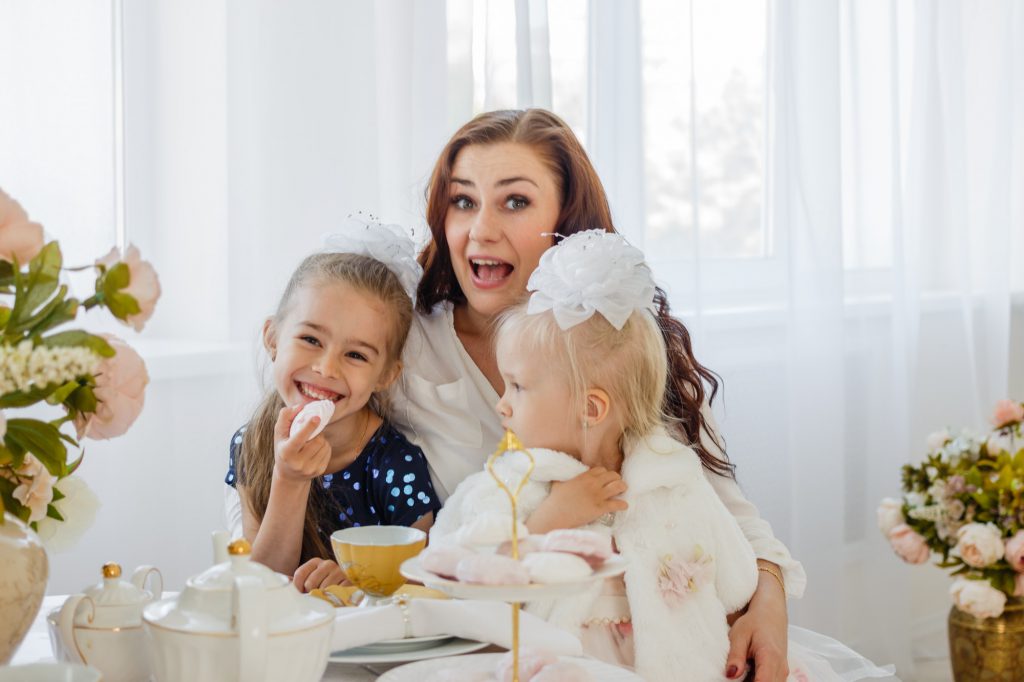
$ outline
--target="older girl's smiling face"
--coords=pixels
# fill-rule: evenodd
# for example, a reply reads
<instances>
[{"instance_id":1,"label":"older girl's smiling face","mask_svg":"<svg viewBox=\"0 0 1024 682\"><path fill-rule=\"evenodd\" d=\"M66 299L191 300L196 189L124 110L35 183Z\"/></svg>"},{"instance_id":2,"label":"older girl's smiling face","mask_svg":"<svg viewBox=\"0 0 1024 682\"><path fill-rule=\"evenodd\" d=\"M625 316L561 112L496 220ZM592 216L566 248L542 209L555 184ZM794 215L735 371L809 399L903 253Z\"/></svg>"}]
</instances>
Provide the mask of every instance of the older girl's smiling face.
<instances>
[{"instance_id":1,"label":"older girl's smiling face","mask_svg":"<svg viewBox=\"0 0 1024 682\"><path fill-rule=\"evenodd\" d=\"M525 293L528 280L544 251L551 246L560 211L560 188L556 179L532 148L512 142L486 145L470 145L461 150L455 160L449 192L449 205L445 221L445 232L455 275L466 297L469 309L478 316L490 318L512 305Z\"/></svg>"}]
</instances>

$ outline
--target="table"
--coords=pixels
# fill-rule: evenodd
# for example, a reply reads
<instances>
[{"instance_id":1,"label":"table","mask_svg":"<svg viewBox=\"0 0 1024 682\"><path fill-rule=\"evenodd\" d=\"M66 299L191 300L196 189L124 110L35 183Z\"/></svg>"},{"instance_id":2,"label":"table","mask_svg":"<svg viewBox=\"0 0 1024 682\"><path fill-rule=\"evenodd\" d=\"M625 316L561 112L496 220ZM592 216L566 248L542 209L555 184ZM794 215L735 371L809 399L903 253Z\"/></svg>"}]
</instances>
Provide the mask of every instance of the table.
<instances>
[{"instance_id":1,"label":"table","mask_svg":"<svg viewBox=\"0 0 1024 682\"><path fill-rule=\"evenodd\" d=\"M33 663L43 661L51 662L55 660L52 653L46 619L46 615L52 610L61 606L68 595L49 595L44 598L43 604L25 639L10 661L12 665ZM403 664L382 664L369 666L329 663L322 680L326 682L366 682L374 680L386 671ZM503 650L496 647L483 650L486 652Z\"/></svg>"}]
</instances>

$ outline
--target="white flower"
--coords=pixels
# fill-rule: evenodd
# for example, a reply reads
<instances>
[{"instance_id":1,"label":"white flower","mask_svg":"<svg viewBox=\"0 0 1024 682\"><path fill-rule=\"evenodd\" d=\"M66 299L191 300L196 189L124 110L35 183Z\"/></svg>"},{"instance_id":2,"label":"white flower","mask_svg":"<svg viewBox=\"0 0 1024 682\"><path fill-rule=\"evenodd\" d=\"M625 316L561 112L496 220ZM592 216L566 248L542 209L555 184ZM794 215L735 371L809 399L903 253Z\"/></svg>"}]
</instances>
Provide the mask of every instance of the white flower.
<instances>
[{"instance_id":1,"label":"white flower","mask_svg":"<svg viewBox=\"0 0 1024 682\"><path fill-rule=\"evenodd\" d=\"M946 512L950 519L958 520L962 518L966 510L965 504L959 499L953 498L945 503L946 507Z\"/></svg>"},{"instance_id":2,"label":"white flower","mask_svg":"<svg viewBox=\"0 0 1024 682\"><path fill-rule=\"evenodd\" d=\"M88 348L75 346L61 347L33 346L32 341L25 340L14 346L0 344L0 394L30 390L34 387L43 387L53 384L59 385L96 371L102 359L99 355Z\"/></svg>"},{"instance_id":3,"label":"white flower","mask_svg":"<svg viewBox=\"0 0 1024 682\"><path fill-rule=\"evenodd\" d=\"M957 578L949 589L952 599L957 608L978 618L999 617L1003 612L1006 601L1006 594L994 588L986 581Z\"/></svg>"},{"instance_id":4,"label":"white flower","mask_svg":"<svg viewBox=\"0 0 1024 682\"><path fill-rule=\"evenodd\" d=\"M962 527L958 533L957 551L966 564L976 568L983 568L990 565L1003 557L1005 549L1000 530L993 524L970 523Z\"/></svg>"},{"instance_id":5,"label":"white flower","mask_svg":"<svg viewBox=\"0 0 1024 682\"><path fill-rule=\"evenodd\" d=\"M398 278L403 288L411 299L415 300L415 293L422 274L422 268L416 260L417 252L416 246L409 234L401 226L393 224L383 224L373 218L367 219L357 215L346 218L335 232L324 235L323 253L349 253L371 257L387 266Z\"/></svg>"},{"instance_id":6,"label":"white flower","mask_svg":"<svg viewBox=\"0 0 1024 682\"><path fill-rule=\"evenodd\" d=\"M651 273L640 250L632 246L620 235L599 230L589 230L571 235L544 252L526 287L532 292L526 312L533 314L551 310L560 328L568 329L599 313L617 329L621 329L635 310L654 310L655 287Z\"/></svg>"},{"instance_id":7,"label":"white flower","mask_svg":"<svg viewBox=\"0 0 1024 682\"><path fill-rule=\"evenodd\" d=\"M37 532L49 551L54 552L64 551L71 548L91 525L100 506L99 500L82 479L73 475L61 479L56 486L66 497L53 503L65 521L59 521L47 517L39 521Z\"/></svg>"},{"instance_id":8,"label":"white flower","mask_svg":"<svg viewBox=\"0 0 1024 682\"><path fill-rule=\"evenodd\" d=\"M999 432L994 432L986 442L986 450L989 455L995 455L1001 452L1006 452L1012 454L1013 440L1010 435Z\"/></svg>"},{"instance_id":9,"label":"white flower","mask_svg":"<svg viewBox=\"0 0 1024 682\"><path fill-rule=\"evenodd\" d=\"M5 436L7 428L7 420L5 414L0 410L0 440Z\"/></svg>"},{"instance_id":10,"label":"white flower","mask_svg":"<svg viewBox=\"0 0 1024 682\"><path fill-rule=\"evenodd\" d=\"M909 506L914 507L924 506L925 498L921 493L916 492L912 492L905 495L905 500Z\"/></svg>"},{"instance_id":11,"label":"white flower","mask_svg":"<svg viewBox=\"0 0 1024 682\"><path fill-rule=\"evenodd\" d=\"M30 454L25 454L23 464L15 472L20 480L20 484L14 489L12 496L30 510L29 522L35 522L45 518L47 511L47 507L53 499L53 485L56 480L36 457Z\"/></svg>"},{"instance_id":12,"label":"white flower","mask_svg":"<svg viewBox=\"0 0 1024 682\"><path fill-rule=\"evenodd\" d=\"M951 435L948 429L944 428L942 430L931 433L927 436L926 441L929 453L936 453L943 448L947 440L951 439Z\"/></svg>"},{"instance_id":13,"label":"white flower","mask_svg":"<svg viewBox=\"0 0 1024 682\"><path fill-rule=\"evenodd\" d=\"M902 503L898 500L891 498L884 498L881 502L877 510L877 516L878 526L884 536L888 537L891 530L897 526L905 522L901 511Z\"/></svg>"}]
</instances>

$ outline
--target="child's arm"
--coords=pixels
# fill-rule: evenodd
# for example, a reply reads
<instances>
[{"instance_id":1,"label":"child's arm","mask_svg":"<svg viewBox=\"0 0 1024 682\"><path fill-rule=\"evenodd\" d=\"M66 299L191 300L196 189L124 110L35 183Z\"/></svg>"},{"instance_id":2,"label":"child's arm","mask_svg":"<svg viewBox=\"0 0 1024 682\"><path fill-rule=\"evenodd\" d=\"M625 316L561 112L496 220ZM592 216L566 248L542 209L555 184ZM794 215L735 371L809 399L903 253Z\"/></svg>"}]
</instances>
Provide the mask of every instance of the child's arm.
<instances>
[{"instance_id":1,"label":"child's arm","mask_svg":"<svg viewBox=\"0 0 1024 682\"><path fill-rule=\"evenodd\" d=\"M628 504L617 497L626 491L626 484L618 473L596 466L568 481L553 482L550 493L525 522L531 534L542 534L555 529L587 526L607 513L622 511L628 508Z\"/></svg>"},{"instance_id":2,"label":"child's arm","mask_svg":"<svg viewBox=\"0 0 1024 682\"><path fill-rule=\"evenodd\" d=\"M275 461L268 504L263 519L257 519L247 504L243 504L243 527L246 536L252 543L252 559L282 573L291 575L298 567L301 556L302 533L312 478L323 474L330 460L331 447L321 435L307 442L307 438L317 426L319 419L313 418L291 437L289 433L291 423L302 407L282 408L275 427Z\"/></svg>"},{"instance_id":3,"label":"child's arm","mask_svg":"<svg viewBox=\"0 0 1024 682\"><path fill-rule=\"evenodd\" d=\"M345 573L335 561L318 558L313 558L303 564L296 569L293 578L293 583L300 592L306 593L314 589L323 589L332 585L347 584Z\"/></svg>"}]
</instances>

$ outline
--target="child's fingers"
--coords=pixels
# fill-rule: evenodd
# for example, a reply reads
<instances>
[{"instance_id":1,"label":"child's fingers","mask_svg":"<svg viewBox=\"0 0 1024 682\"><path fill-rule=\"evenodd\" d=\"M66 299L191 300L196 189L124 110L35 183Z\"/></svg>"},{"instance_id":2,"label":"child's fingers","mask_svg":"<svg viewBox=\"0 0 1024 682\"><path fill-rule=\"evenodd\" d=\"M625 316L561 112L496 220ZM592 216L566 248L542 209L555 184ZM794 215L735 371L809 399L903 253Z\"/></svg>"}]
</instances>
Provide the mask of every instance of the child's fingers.
<instances>
[{"instance_id":1,"label":"child's fingers","mask_svg":"<svg viewBox=\"0 0 1024 682\"><path fill-rule=\"evenodd\" d=\"M604 493L609 497L615 497L623 494L626 492L628 485L620 478L614 479L606 483L603 488Z\"/></svg>"},{"instance_id":2,"label":"child's fingers","mask_svg":"<svg viewBox=\"0 0 1024 682\"><path fill-rule=\"evenodd\" d=\"M284 440L289 437L291 425L295 417L301 409L301 406L288 407L286 406L280 410L275 426L275 440Z\"/></svg>"},{"instance_id":3,"label":"child's fingers","mask_svg":"<svg viewBox=\"0 0 1024 682\"><path fill-rule=\"evenodd\" d=\"M297 443L306 443L310 438L320 422L320 416L315 416L306 421L294 435L293 438Z\"/></svg>"},{"instance_id":4,"label":"child's fingers","mask_svg":"<svg viewBox=\"0 0 1024 682\"><path fill-rule=\"evenodd\" d=\"M605 501L602 506L604 513L613 512L618 512L627 510L629 505L624 500L611 498Z\"/></svg>"},{"instance_id":5,"label":"child's fingers","mask_svg":"<svg viewBox=\"0 0 1024 682\"><path fill-rule=\"evenodd\" d=\"M319 565L322 560L318 559L311 559L298 567L295 571L293 577L293 583L300 592L308 591L304 587L309 577Z\"/></svg>"},{"instance_id":6,"label":"child's fingers","mask_svg":"<svg viewBox=\"0 0 1024 682\"><path fill-rule=\"evenodd\" d=\"M323 560L320 564L305 580L305 591L307 592L313 589L322 589L328 586L338 584L343 576L340 569L336 563L328 560Z\"/></svg>"}]
</instances>

